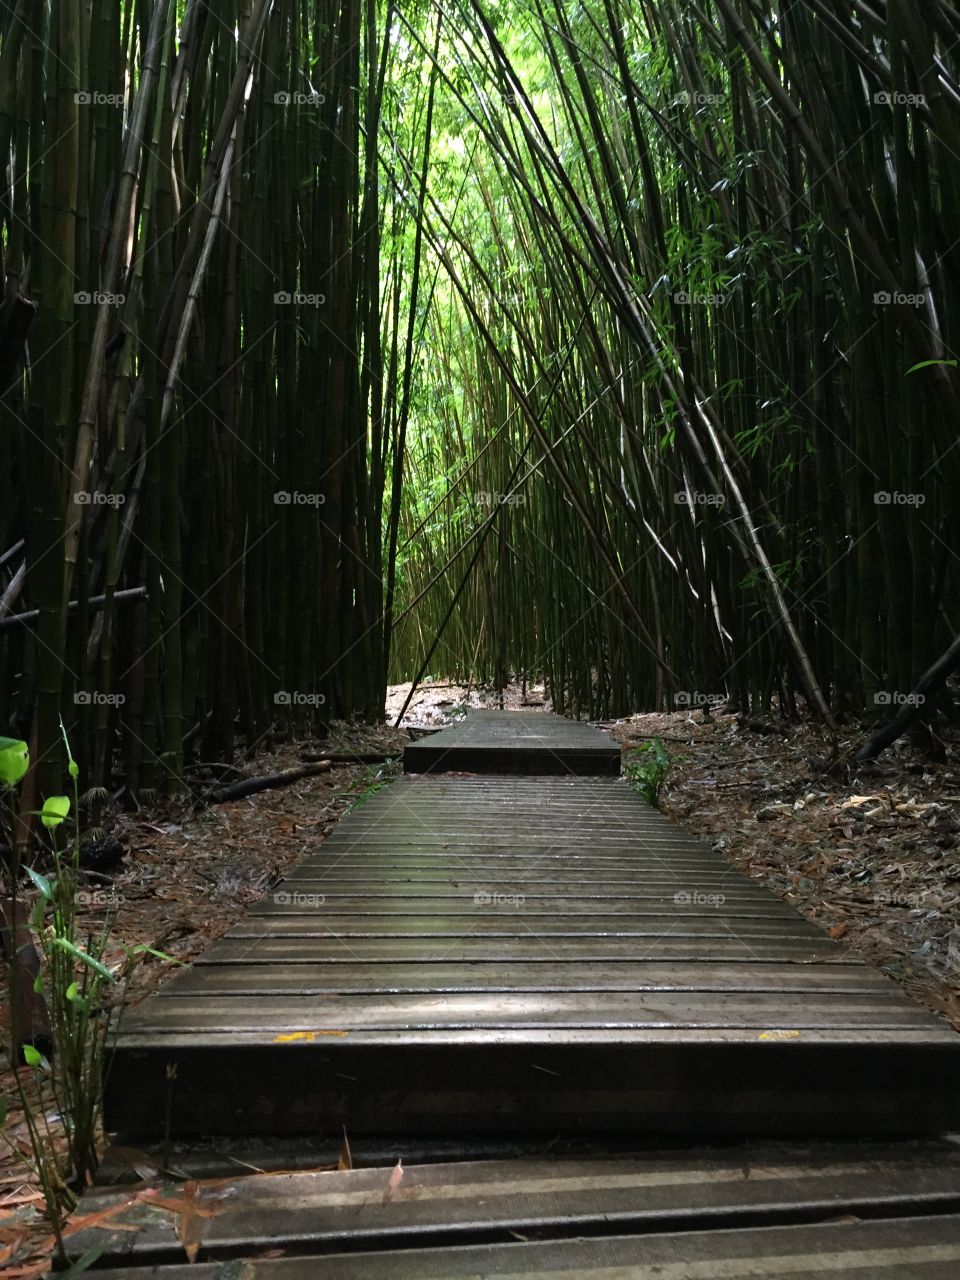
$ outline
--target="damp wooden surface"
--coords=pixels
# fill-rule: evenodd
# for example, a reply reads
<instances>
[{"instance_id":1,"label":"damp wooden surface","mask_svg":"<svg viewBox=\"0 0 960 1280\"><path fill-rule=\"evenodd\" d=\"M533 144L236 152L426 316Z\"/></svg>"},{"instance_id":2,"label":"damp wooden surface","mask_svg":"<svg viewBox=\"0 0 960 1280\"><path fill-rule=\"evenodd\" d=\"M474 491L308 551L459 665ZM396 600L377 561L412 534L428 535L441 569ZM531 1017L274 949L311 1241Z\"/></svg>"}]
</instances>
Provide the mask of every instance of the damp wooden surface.
<instances>
[{"instance_id":1,"label":"damp wooden surface","mask_svg":"<svg viewBox=\"0 0 960 1280\"><path fill-rule=\"evenodd\" d=\"M732 1270L733 1262L775 1257L792 1240L811 1268L832 1259L838 1271L852 1250L877 1249L888 1276L938 1274L909 1266L960 1260L956 1215L960 1206L960 1148L943 1141L899 1144L769 1144L729 1150L670 1151L587 1158L495 1159L390 1167L232 1176L187 1187L173 1182L145 1193L138 1185L91 1191L83 1197L82 1216L93 1223L69 1239L74 1258L100 1248L100 1266L142 1275L153 1265L166 1276L180 1273L184 1213L193 1212L192 1235L202 1262L226 1264L267 1252L285 1255L284 1266L261 1274L296 1275L310 1256L323 1274L415 1276L535 1274L544 1267L570 1271L581 1260L602 1269L614 1258L632 1264L724 1260L728 1275L782 1273ZM857 1230L810 1229L808 1224L840 1219ZM680 1232L690 1237L690 1248L680 1249ZM478 1264L475 1272L461 1269L471 1257ZM538 1248L515 1247L531 1236Z\"/></svg>"},{"instance_id":2,"label":"damp wooden surface","mask_svg":"<svg viewBox=\"0 0 960 1280\"><path fill-rule=\"evenodd\" d=\"M373 1276L399 1280L477 1280L498 1276L526 1276L533 1280L550 1275L576 1276L580 1280L751 1280L818 1280L848 1273L852 1280L954 1280L960 1268L960 1217L945 1216L698 1232L668 1232L651 1236L630 1235L433 1248L414 1248L327 1256L253 1257L237 1263L184 1263L163 1267L122 1266L89 1273L125 1280L146 1280L157 1275L163 1280L314 1280L321 1268L324 1280L369 1280Z\"/></svg>"},{"instance_id":3,"label":"damp wooden surface","mask_svg":"<svg viewBox=\"0 0 960 1280\"><path fill-rule=\"evenodd\" d=\"M324 842L198 960L124 1018L106 1092L107 1126L135 1136L248 1133L365 1132L554 1131L731 1134L934 1132L960 1123L960 1040L950 1028L792 909L650 808L621 778L495 775L480 778L429 774L402 777L346 817Z\"/></svg>"},{"instance_id":4,"label":"damp wooden surface","mask_svg":"<svg viewBox=\"0 0 960 1280\"><path fill-rule=\"evenodd\" d=\"M404 776L353 811L215 945L124 1019L106 1086L105 1124L187 1178L214 1178L146 1189L114 1175L130 1158L129 1146L114 1147L112 1184L85 1194L78 1214L93 1225L70 1237L70 1257L100 1251L92 1273L124 1280L242 1277L246 1280L359 1280L374 1275L405 1280L500 1276L729 1280L837 1275L873 1280L952 1280L960 1271L960 1145L942 1134L960 1125L960 1041L953 1031L782 901L652 809L612 770L610 747L539 714L536 736L513 714L461 725L438 757L413 757ZM364 1169L316 1169L339 1150L345 1130Z\"/></svg>"},{"instance_id":5,"label":"damp wooden surface","mask_svg":"<svg viewBox=\"0 0 960 1280\"><path fill-rule=\"evenodd\" d=\"M407 746L404 752L404 770L409 773L466 770L497 774L502 773L576 775L619 775L621 759L619 747L609 736L589 725L541 712L499 711L472 711L459 723Z\"/></svg>"}]
</instances>

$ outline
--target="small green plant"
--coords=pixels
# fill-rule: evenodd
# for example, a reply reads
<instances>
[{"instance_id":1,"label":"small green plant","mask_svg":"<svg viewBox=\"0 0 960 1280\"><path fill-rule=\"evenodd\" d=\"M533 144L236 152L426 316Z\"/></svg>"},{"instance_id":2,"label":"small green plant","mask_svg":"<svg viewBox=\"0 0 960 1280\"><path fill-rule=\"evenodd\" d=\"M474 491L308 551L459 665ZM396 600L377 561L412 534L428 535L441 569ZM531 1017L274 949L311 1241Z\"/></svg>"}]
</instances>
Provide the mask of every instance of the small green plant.
<instances>
[{"instance_id":1,"label":"small green plant","mask_svg":"<svg viewBox=\"0 0 960 1280\"><path fill-rule=\"evenodd\" d=\"M357 783L357 788L349 808L350 813L359 808L364 804L375 794L391 783L395 779L399 763L399 759L389 758L381 765L367 766Z\"/></svg>"},{"instance_id":2,"label":"small green plant","mask_svg":"<svg viewBox=\"0 0 960 1280\"><path fill-rule=\"evenodd\" d=\"M114 973L104 961L110 930L110 915L106 915L89 931L77 922L77 906L84 898L81 888L78 784L79 771L61 724L74 797L49 795L36 815L49 836L53 871L24 868L38 894L28 920L39 947L41 967L34 982L34 992L44 998L50 1025L51 1055L48 1059L31 1043L22 1044L22 1062L34 1073L35 1099L29 1098L18 1070L16 1078L37 1172L61 1257L65 1257L62 1238L64 1219L95 1168L102 1099L102 1077L109 1025L107 990L125 982L136 963L147 952L169 960L153 949L141 946L124 948L120 972ZM0 737L0 782L13 789L30 767L27 743ZM58 837L60 828L70 820L73 808L73 838L63 843ZM17 981L23 981L16 962L10 965L11 996ZM63 1135L52 1129L51 1114L62 1120ZM52 1095L53 1107L46 1105Z\"/></svg>"},{"instance_id":3,"label":"small green plant","mask_svg":"<svg viewBox=\"0 0 960 1280\"><path fill-rule=\"evenodd\" d=\"M672 760L660 739L655 738L629 753L624 765L624 774L631 786L640 793L652 807L658 807L660 793Z\"/></svg>"}]
</instances>

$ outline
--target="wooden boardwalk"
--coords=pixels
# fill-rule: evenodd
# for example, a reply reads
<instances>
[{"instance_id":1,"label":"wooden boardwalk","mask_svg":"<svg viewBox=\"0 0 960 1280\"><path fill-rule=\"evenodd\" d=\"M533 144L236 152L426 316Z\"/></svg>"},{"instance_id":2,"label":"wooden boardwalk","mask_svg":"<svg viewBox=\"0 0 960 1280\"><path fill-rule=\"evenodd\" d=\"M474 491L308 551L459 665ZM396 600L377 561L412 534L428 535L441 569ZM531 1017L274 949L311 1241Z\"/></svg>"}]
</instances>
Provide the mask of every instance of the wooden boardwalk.
<instances>
[{"instance_id":1,"label":"wooden boardwalk","mask_svg":"<svg viewBox=\"0 0 960 1280\"><path fill-rule=\"evenodd\" d=\"M953 1280L960 1272L960 1142L938 1135L960 1121L960 1038L812 925L645 804L609 767L611 748L550 717L517 717L520 744L510 757L509 716L479 717L406 758L408 774L342 820L330 837L221 940L125 1019L106 1087L106 1123L194 1182L94 1189L79 1210L93 1224L69 1239L69 1252L113 1280L344 1280L571 1275L590 1280L807 1280L840 1273L854 1280ZM329 1171L346 1129L361 1169Z\"/></svg>"},{"instance_id":2,"label":"wooden boardwalk","mask_svg":"<svg viewBox=\"0 0 960 1280\"><path fill-rule=\"evenodd\" d=\"M125 1018L106 1090L106 1126L129 1135L263 1133L454 1133L547 1131L730 1134L937 1132L960 1121L960 1038L880 974L851 959L841 946L649 807L619 778L600 776L449 776L432 772L401 778L344 819L320 848L203 956ZM555 761L567 722L547 723ZM491 750L502 751L502 715L482 723L496 727ZM541 749L522 758L541 768ZM580 725L568 730L580 751Z\"/></svg>"},{"instance_id":3,"label":"wooden boardwalk","mask_svg":"<svg viewBox=\"0 0 960 1280\"><path fill-rule=\"evenodd\" d=\"M406 746L404 753L404 770L409 773L419 773L463 770L497 774L556 775L594 775L619 776L621 768L621 750L608 736L589 725L542 713L473 711L456 725Z\"/></svg>"}]
</instances>

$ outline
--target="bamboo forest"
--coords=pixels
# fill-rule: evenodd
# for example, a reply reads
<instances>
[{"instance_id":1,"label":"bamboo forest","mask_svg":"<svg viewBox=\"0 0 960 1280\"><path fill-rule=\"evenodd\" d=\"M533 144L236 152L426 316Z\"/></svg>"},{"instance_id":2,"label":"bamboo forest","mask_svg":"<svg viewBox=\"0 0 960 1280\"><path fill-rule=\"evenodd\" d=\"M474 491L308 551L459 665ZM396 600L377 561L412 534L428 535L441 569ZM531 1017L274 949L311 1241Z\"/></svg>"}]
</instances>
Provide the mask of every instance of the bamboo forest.
<instances>
[{"instance_id":1,"label":"bamboo forest","mask_svg":"<svg viewBox=\"0 0 960 1280\"><path fill-rule=\"evenodd\" d=\"M190 1120L191 1051L215 1002L249 1007L209 1045L270 1034L348 1037L350 1015L302 1011L275 1027L270 1000L317 999L319 944L305 918L255 964L201 992L200 976L246 958L261 899L288 870L309 896L312 858L379 823L428 855L478 841L472 866L503 867L498 823L576 836L599 853L626 800L604 799L602 830L588 827L593 803L543 776L613 772L664 819L664 842L687 830L914 997L851 1028L848 1047L915 1019L944 1061L937 1092L913 1111L916 1133L960 1127L960 6L956 0L0 0L0 950L11 979L1 1005L0 1268L26 1280L55 1264L142 1272L87 1240L84 1223L106 1212L92 1183L112 1131L158 1176L170 1177L167 1142L219 1130L214 1100ZM305 1083L296 1103L263 1094L255 1056L210 1058L197 1077L243 1080L224 1131L280 1137L312 1098L334 1145L300 1166L358 1179L349 1142L391 1126L466 1132L452 1103L413 1104L432 1067L395 1047L388 1067L368 1068L395 1083L354 1104ZM395 993L461 990L446 970L421 988L416 964L463 963L484 992L541 990L531 977L475 978L484 964L514 965L531 939L505 952L448 954L455 941L413 953L405 923L362 963L396 962ZM710 965L734 978L742 953L714 922L661 960ZM176 1261L244 1257L240 1243L201 1247L199 1222L213 1210L172 1210ZM542 1101L555 1129L628 1128L640 1113ZM789 1127L784 1112L745 1100L756 1133L820 1132L816 1100ZM773 1050L797 1076L869 1078L874 1065L814 1066L790 1043ZM405 1194L398 1146L371 1193L393 1222ZM746 1040L808 1036L802 1010L766 1013ZM717 884L679 879L667 896L716 921ZM892 1133L859 1103L833 1095L831 1133L838 1114L862 1125L853 1135ZM520 916L517 884L469 881L470 911L498 895ZM344 898L343 937L365 937L373 897ZM403 1036L432 1023L418 1005L402 1032L359 1012L363 1035ZM697 1095L698 1134L742 1131ZM132 1027L111 1068L112 1016L132 996ZM329 1274L426 1275L387 1258ZM379 845L341 892L372 895ZM518 1095L470 1104L499 1117L505 1142ZM405 775L439 775L421 818ZM168 1265L160 1244L130 1245L137 1267ZM496 1087L499 1062L449 1067ZM916 1247L960 1248L960 1223ZM517 1265L516 1275L573 1266L544 1256ZM414 932L428 928L430 898L412 897ZM762 960L800 965L786 937ZM511 1253L468 1274L514 1274ZM497 1219L515 1249L529 1219ZM928 1276L891 1253L889 1277ZM929 1155L937 1178L960 1177L946 1156ZM592 1071L628 1070L597 1047ZM426 1244L443 1243L440 1218L422 1223ZM474 1244L494 1249L493 1225L475 1226ZM422 894L423 866L396 869ZM367 1079L348 1054L338 1079Z\"/></svg>"}]
</instances>

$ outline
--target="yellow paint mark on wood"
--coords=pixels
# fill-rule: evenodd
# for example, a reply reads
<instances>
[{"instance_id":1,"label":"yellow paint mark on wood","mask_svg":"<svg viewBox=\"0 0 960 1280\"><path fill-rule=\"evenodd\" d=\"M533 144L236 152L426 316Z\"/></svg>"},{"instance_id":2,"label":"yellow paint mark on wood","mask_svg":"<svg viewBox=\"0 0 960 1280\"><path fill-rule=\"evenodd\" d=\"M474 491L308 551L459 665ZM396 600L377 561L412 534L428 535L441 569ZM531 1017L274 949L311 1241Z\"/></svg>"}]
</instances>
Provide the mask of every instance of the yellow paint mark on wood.
<instances>
[{"instance_id":1,"label":"yellow paint mark on wood","mask_svg":"<svg viewBox=\"0 0 960 1280\"><path fill-rule=\"evenodd\" d=\"M349 1034L346 1030L326 1029L312 1029L278 1034L274 1039L273 1043L277 1044L286 1043L312 1043L316 1038L324 1036L345 1036Z\"/></svg>"}]
</instances>

